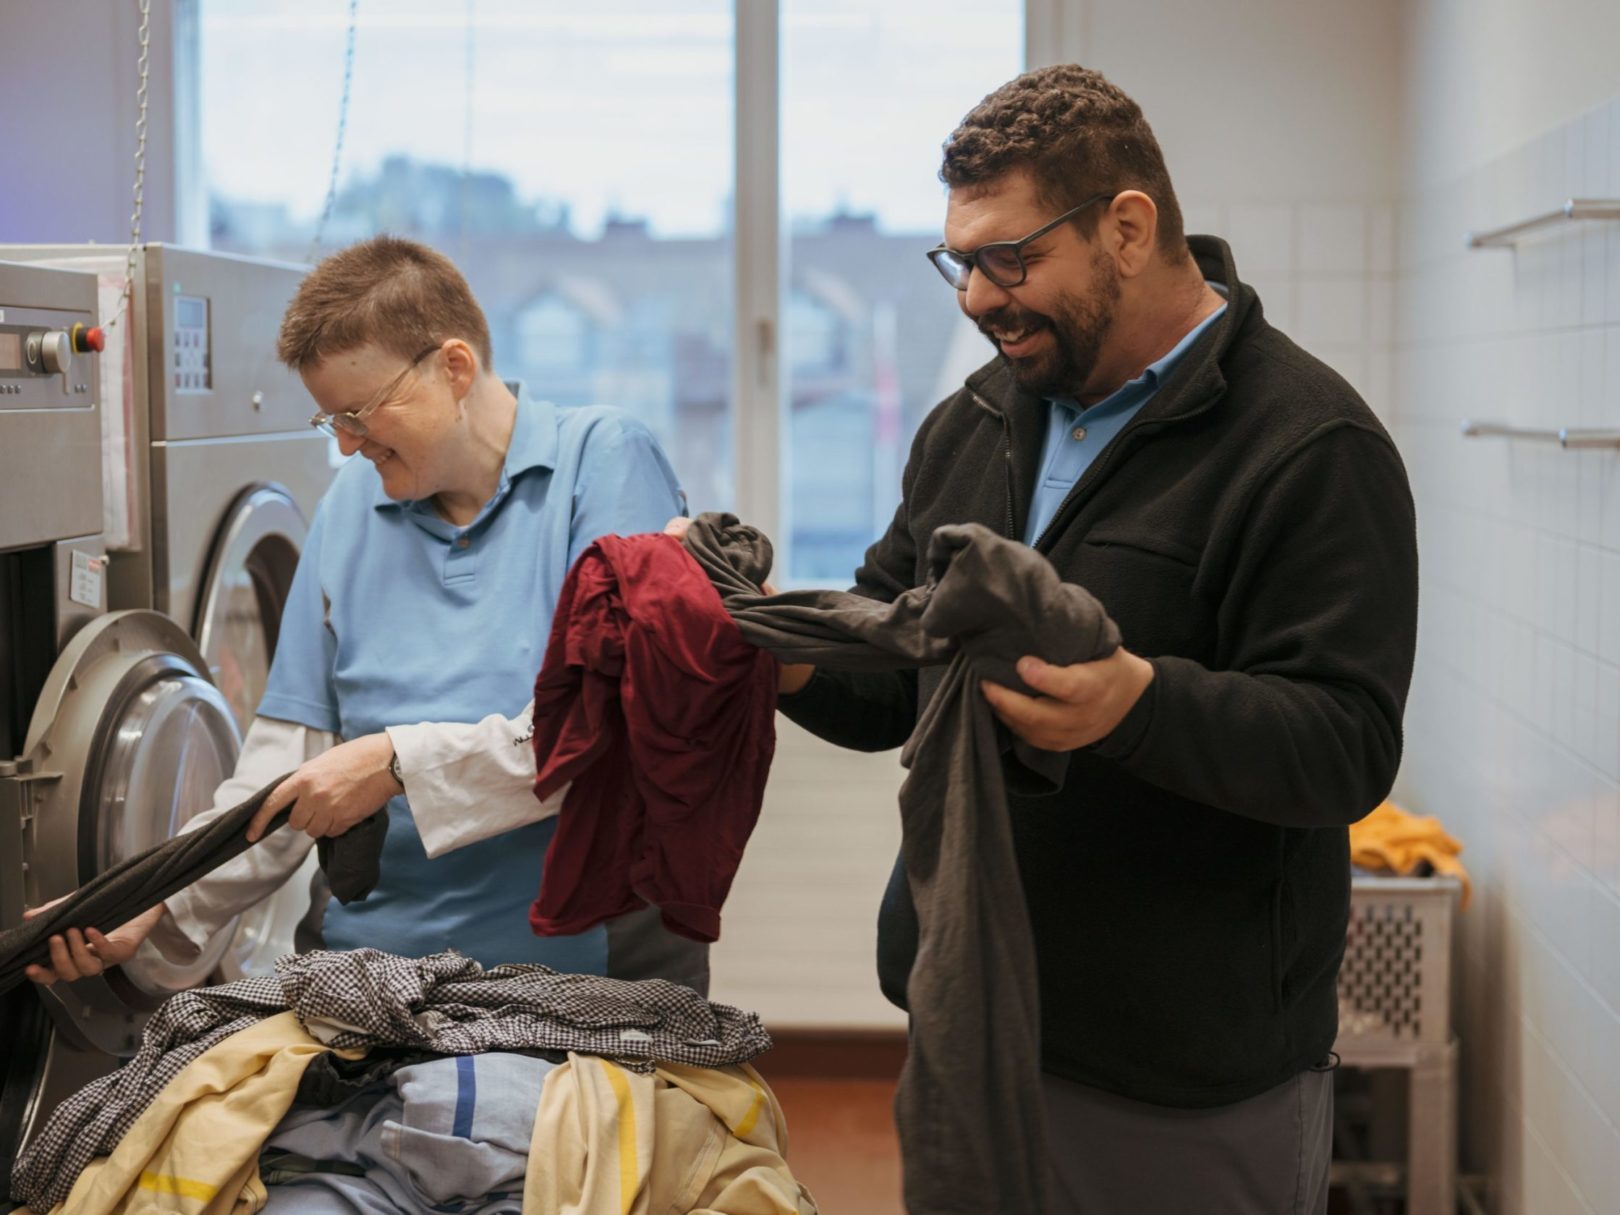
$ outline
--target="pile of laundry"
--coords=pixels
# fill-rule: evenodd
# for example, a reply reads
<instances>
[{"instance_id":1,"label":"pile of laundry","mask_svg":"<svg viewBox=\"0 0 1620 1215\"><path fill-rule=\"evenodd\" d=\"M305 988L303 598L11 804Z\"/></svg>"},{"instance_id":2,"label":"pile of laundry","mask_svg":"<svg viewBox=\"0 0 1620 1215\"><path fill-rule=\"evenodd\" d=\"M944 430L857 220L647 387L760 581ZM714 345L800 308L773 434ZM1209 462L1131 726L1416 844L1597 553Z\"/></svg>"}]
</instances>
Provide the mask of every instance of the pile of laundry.
<instances>
[{"instance_id":1,"label":"pile of laundry","mask_svg":"<svg viewBox=\"0 0 1620 1215\"><path fill-rule=\"evenodd\" d=\"M748 1062L771 1045L758 1018L662 980L627 982L515 964L486 969L453 951L414 960L363 948L281 958L276 974L174 995L149 1019L140 1050L124 1067L65 1100L12 1170L12 1198L41 1213L403 1210L465 1213L678 1211L762 1215L815 1215L815 1202L787 1168L785 1120L772 1092Z\"/></svg>"}]
</instances>

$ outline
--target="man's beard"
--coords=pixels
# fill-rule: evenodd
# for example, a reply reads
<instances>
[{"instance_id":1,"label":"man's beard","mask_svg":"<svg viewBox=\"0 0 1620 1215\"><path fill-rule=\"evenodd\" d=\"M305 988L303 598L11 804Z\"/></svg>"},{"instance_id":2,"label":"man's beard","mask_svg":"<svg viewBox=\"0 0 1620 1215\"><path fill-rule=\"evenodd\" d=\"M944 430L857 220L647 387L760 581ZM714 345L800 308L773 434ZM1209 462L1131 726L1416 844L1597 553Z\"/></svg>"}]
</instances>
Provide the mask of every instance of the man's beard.
<instances>
[{"instance_id":1,"label":"man's beard","mask_svg":"<svg viewBox=\"0 0 1620 1215\"><path fill-rule=\"evenodd\" d=\"M1113 323L1121 288L1113 261L1100 253L1092 259L1094 290L1089 298L1063 294L1049 317L1010 304L980 318L978 327L999 351L999 345L989 332L994 329L1012 333L1040 328L1049 332L1052 339L1046 349L1032 355L1006 360L1020 389L1035 397L1077 396L1091 374Z\"/></svg>"}]
</instances>

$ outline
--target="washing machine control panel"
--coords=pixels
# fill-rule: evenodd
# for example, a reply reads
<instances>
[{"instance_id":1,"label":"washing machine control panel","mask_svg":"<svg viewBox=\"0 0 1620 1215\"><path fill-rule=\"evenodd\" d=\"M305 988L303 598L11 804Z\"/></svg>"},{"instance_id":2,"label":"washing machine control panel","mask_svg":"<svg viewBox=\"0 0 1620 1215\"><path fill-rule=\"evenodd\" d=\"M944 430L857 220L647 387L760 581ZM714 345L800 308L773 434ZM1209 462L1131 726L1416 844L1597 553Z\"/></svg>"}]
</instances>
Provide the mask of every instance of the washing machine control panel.
<instances>
[{"instance_id":1,"label":"washing machine control panel","mask_svg":"<svg viewBox=\"0 0 1620 1215\"><path fill-rule=\"evenodd\" d=\"M174 391L184 393L206 392L212 389L212 367L209 318L209 300L203 296L177 295L174 300L174 318L171 330L171 372Z\"/></svg>"},{"instance_id":2,"label":"washing machine control panel","mask_svg":"<svg viewBox=\"0 0 1620 1215\"><path fill-rule=\"evenodd\" d=\"M75 355L101 349L103 338L92 314L0 306L0 410L90 406L93 362Z\"/></svg>"}]
</instances>

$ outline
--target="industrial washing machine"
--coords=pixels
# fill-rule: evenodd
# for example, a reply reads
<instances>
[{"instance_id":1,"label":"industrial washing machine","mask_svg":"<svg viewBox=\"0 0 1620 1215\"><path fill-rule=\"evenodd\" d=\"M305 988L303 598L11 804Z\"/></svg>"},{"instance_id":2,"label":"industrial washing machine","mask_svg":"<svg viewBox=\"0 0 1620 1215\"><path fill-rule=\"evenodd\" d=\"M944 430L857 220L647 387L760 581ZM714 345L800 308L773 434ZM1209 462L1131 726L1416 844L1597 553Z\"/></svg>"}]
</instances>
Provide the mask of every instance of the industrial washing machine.
<instances>
[{"instance_id":1,"label":"industrial washing machine","mask_svg":"<svg viewBox=\"0 0 1620 1215\"><path fill-rule=\"evenodd\" d=\"M113 412L104 419L106 503L103 525L109 555L108 594L112 608L153 608L189 632L244 733L263 693L285 600L313 511L340 461L334 442L306 424L316 407L295 375L275 359L280 320L306 269L287 264L153 243L136 249L130 325L109 328L104 361ZM269 972L275 958L292 950L294 929L311 907L311 883L318 875L314 854L278 893L245 915L219 970L225 979ZM112 315L126 276L127 251L98 246L0 246L0 258L94 271L100 280L104 315Z\"/></svg>"},{"instance_id":2,"label":"industrial washing machine","mask_svg":"<svg viewBox=\"0 0 1620 1215\"><path fill-rule=\"evenodd\" d=\"M238 724L189 634L168 617L150 610L110 611L103 526L101 413L105 403L98 367L97 284L93 275L0 263L0 928L17 924L24 909L69 893L98 872L173 835L192 815L210 804L212 789L233 769L240 740ZM223 933L196 963L177 968L149 948L107 975L42 990L28 983L0 997L0 1161L7 1165L62 1097L112 1068L135 1049L145 1017L168 995L206 980L223 958L231 937Z\"/></svg>"}]
</instances>

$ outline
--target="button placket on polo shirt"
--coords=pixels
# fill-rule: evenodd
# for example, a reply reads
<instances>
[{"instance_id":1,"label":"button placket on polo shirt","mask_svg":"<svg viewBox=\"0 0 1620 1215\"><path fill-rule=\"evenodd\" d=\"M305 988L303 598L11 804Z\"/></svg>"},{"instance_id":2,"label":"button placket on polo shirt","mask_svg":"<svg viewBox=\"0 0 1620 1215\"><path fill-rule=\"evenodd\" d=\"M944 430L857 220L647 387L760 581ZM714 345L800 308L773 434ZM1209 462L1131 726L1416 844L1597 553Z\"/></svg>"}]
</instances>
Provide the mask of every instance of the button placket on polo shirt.
<instances>
[{"instance_id":1,"label":"button placket on polo shirt","mask_svg":"<svg viewBox=\"0 0 1620 1215\"><path fill-rule=\"evenodd\" d=\"M510 489L510 481L503 469L496 492L474 520L463 528L452 528L447 535L447 551L444 562L443 581L445 585L464 585L474 580L477 573L477 557L488 522L505 501Z\"/></svg>"},{"instance_id":2,"label":"button placket on polo shirt","mask_svg":"<svg viewBox=\"0 0 1620 1215\"><path fill-rule=\"evenodd\" d=\"M476 578L478 541L468 528L452 533L447 543L443 569L443 580L446 585L469 583Z\"/></svg>"},{"instance_id":3,"label":"button placket on polo shirt","mask_svg":"<svg viewBox=\"0 0 1620 1215\"><path fill-rule=\"evenodd\" d=\"M1065 409L1066 415L1062 445L1051 455L1044 483L1047 488L1059 488L1072 484L1078 475L1081 448L1087 435L1087 428L1078 422L1084 411Z\"/></svg>"}]
</instances>

